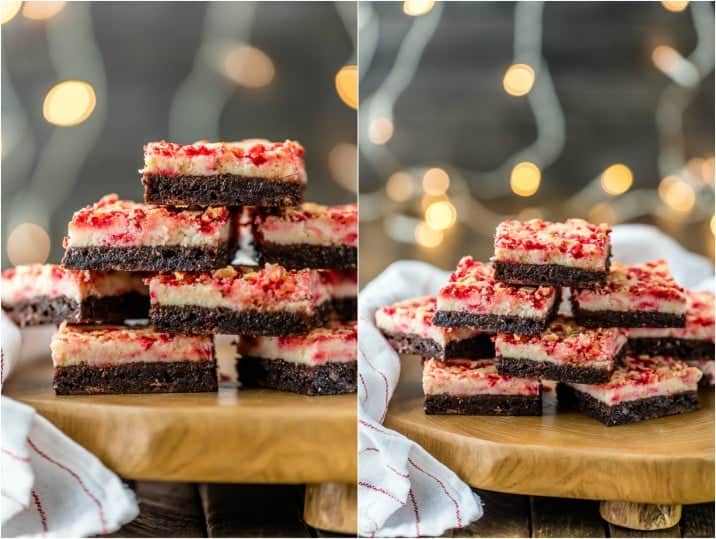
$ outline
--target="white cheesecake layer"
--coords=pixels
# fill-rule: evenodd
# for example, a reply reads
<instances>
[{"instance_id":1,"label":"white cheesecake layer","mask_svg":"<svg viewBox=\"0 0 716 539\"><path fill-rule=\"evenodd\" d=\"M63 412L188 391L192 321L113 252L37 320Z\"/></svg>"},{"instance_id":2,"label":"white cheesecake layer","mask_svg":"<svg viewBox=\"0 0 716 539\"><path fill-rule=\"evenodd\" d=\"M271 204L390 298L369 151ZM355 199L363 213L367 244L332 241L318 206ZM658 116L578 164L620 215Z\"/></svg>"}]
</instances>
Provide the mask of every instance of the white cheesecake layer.
<instances>
[{"instance_id":1,"label":"white cheesecake layer","mask_svg":"<svg viewBox=\"0 0 716 539\"><path fill-rule=\"evenodd\" d=\"M540 395L540 382L536 380L503 376L498 373L493 360L444 360L429 359L424 362L422 382L424 395L441 395L464 396L497 395L536 396Z\"/></svg>"}]
</instances>

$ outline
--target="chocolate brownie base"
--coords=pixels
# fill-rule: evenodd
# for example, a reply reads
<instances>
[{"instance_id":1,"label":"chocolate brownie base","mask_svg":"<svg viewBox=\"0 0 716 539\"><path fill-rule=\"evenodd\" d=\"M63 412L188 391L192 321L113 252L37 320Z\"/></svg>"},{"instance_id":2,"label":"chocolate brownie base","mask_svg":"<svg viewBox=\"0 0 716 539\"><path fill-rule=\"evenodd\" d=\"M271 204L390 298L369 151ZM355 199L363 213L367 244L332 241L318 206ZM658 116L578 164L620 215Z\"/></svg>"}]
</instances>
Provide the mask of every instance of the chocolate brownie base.
<instances>
[{"instance_id":1,"label":"chocolate brownie base","mask_svg":"<svg viewBox=\"0 0 716 539\"><path fill-rule=\"evenodd\" d=\"M673 327L678 328L685 327L686 323L686 319L685 314L678 315L678 314L655 312L625 311L597 311L581 309L577 303L573 296L570 298L573 316L576 322L582 326L591 328L618 327L622 327L626 328L633 327Z\"/></svg>"},{"instance_id":2,"label":"chocolate brownie base","mask_svg":"<svg viewBox=\"0 0 716 539\"><path fill-rule=\"evenodd\" d=\"M242 357L237 360L237 373L242 386L267 388L313 396L320 395L331 395L355 392L357 383L357 362L329 362L319 366L309 366L296 364L280 359L272 359L252 357Z\"/></svg>"},{"instance_id":3,"label":"chocolate brownie base","mask_svg":"<svg viewBox=\"0 0 716 539\"><path fill-rule=\"evenodd\" d=\"M565 405L588 415L608 426L619 425L693 411L699 409L699 402L697 392L689 392L668 396L657 396L631 401L624 402L610 406L565 384L559 384L557 388L558 401L560 406Z\"/></svg>"},{"instance_id":4,"label":"chocolate brownie base","mask_svg":"<svg viewBox=\"0 0 716 539\"><path fill-rule=\"evenodd\" d=\"M218 247L147 246L127 247L71 247L66 250L62 263L66 268L77 269L132 271L208 271L221 268L230 264L234 253L233 242L229 242Z\"/></svg>"},{"instance_id":5,"label":"chocolate brownie base","mask_svg":"<svg viewBox=\"0 0 716 539\"><path fill-rule=\"evenodd\" d=\"M542 416L542 396L502 395L456 396L444 394L438 395L426 395L424 405L425 413L431 415L488 415L511 416Z\"/></svg>"},{"instance_id":6,"label":"chocolate brownie base","mask_svg":"<svg viewBox=\"0 0 716 539\"><path fill-rule=\"evenodd\" d=\"M681 359L695 359L708 358L713 360L715 355L714 342L694 339L684 339L668 337L641 337L639 338L629 338L628 345L630 351L637 355L663 355Z\"/></svg>"},{"instance_id":7,"label":"chocolate brownie base","mask_svg":"<svg viewBox=\"0 0 716 539\"><path fill-rule=\"evenodd\" d=\"M55 297L39 296L29 300L24 300L9 304L3 304L2 307L11 320L21 327L35 326L45 324L58 324L66 320L73 323L91 323L95 322L120 323L128 319L147 318L149 309L149 297L135 292L117 296L89 296L79 304L73 299L63 296Z\"/></svg>"},{"instance_id":8,"label":"chocolate brownie base","mask_svg":"<svg viewBox=\"0 0 716 539\"><path fill-rule=\"evenodd\" d=\"M320 307L314 314L296 313L288 311L260 311L256 310L238 311L222 307L210 308L191 305L177 306L153 305L150 309L150 321L157 331L200 334L225 334L283 336L304 334L327 323L331 305L327 304Z\"/></svg>"},{"instance_id":9,"label":"chocolate brownie base","mask_svg":"<svg viewBox=\"0 0 716 539\"><path fill-rule=\"evenodd\" d=\"M97 322L120 323L130 319L144 319L148 318L150 305L149 296L134 292L117 296L88 296L80 305L79 322Z\"/></svg>"},{"instance_id":10,"label":"chocolate brownie base","mask_svg":"<svg viewBox=\"0 0 716 539\"><path fill-rule=\"evenodd\" d=\"M499 261L493 261L495 279L509 284L535 286L543 285L562 286L585 288L592 288L605 285L608 273L609 263L608 261L604 270L597 271L553 264L508 263Z\"/></svg>"},{"instance_id":11,"label":"chocolate brownie base","mask_svg":"<svg viewBox=\"0 0 716 539\"><path fill-rule=\"evenodd\" d=\"M543 332L554 318L558 310L560 302L560 294L558 293L553 306L547 314L545 318L539 319L490 314L476 314L458 311L436 311L433 320L434 325L445 327L473 327L484 331L530 335L538 335Z\"/></svg>"},{"instance_id":12,"label":"chocolate brownie base","mask_svg":"<svg viewBox=\"0 0 716 539\"><path fill-rule=\"evenodd\" d=\"M357 320L357 310L358 302L357 297L349 297L345 298L333 299L331 303L333 312L337 319L341 321L346 322Z\"/></svg>"},{"instance_id":13,"label":"chocolate brownie base","mask_svg":"<svg viewBox=\"0 0 716 539\"><path fill-rule=\"evenodd\" d=\"M241 206L280 207L295 206L302 203L305 186L302 182L292 181L272 180L226 174L210 176L184 176L170 177L146 174L142 177L145 203L196 207L219 206Z\"/></svg>"},{"instance_id":14,"label":"chocolate brownie base","mask_svg":"<svg viewBox=\"0 0 716 539\"><path fill-rule=\"evenodd\" d=\"M129 363L121 365L102 367L89 366L85 364L55 367L54 372L53 387L57 395L102 394L150 393L216 392L218 387L216 361L178 361L176 362Z\"/></svg>"},{"instance_id":15,"label":"chocolate brownie base","mask_svg":"<svg viewBox=\"0 0 716 539\"><path fill-rule=\"evenodd\" d=\"M587 366L561 365L521 358L509 358L497 357L495 363L498 373L502 375L525 378L543 378L556 381L589 384L596 384L608 382L614 369L604 369ZM615 358L615 365L619 363L620 358Z\"/></svg>"},{"instance_id":16,"label":"chocolate brownie base","mask_svg":"<svg viewBox=\"0 0 716 539\"><path fill-rule=\"evenodd\" d=\"M357 262L357 248L343 245L327 246L304 244L290 244L286 245L256 240L256 248L262 263L274 263L279 264L289 269L301 269L305 268L322 269L340 269L356 267Z\"/></svg>"},{"instance_id":17,"label":"chocolate brownie base","mask_svg":"<svg viewBox=\"0 0 716 539\"><path fill-rule=\"evenodd\" d=\"M391 345L399 354L412 354L441 359L461 358L474 359L495 358L494 345L490 334L483 334L458 341L449 341L445 347L432 339L422 337L416 334L383 333Z\"/></svg>"}]
</instances>

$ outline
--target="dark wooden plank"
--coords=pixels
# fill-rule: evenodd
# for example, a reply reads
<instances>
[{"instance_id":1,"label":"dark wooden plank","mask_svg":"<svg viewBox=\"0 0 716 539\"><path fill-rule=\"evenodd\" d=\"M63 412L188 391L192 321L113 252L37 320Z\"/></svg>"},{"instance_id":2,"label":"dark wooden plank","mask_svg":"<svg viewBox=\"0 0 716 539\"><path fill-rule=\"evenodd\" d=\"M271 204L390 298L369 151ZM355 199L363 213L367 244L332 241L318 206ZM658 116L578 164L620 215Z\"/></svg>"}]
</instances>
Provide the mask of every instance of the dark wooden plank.
<instances>
[{"instance_id":1,"label":"dark wooden plank","mask_svg":"<svg viewBox=\"0 0 716 539\"><path fill-rule=\"evenodd\" d=\"M715 507L713 502L700 504L686 505L682 506L682 518L680 522L680 526L683 537L715 537Z\"/></svg>"},{"instance_id":2,"label":"dark wooden plank","mask_svg":"<svg viewBox=\"0 0 716 539\"><path fill-rule=\"evenodd\" d=\"M595 501L532 496L530 500L530 506L532 537L606 537L606 529L605 524L599 514L599 503Z\"/></svg>"},{"instance_id":3,"label":"dark wooden plank","mask_svg":"<svg viewBox=\"0 0 716 539\"><path fill-rule=\"evenodd\" d=\"M633 530L612 524L608 524L609 537L616 538L668 538L681 537L680 527L677 525L663 530L647 531Z\"/></svg>"},{"instance_id":4,"label":"dark wooden plank","mask_svg":"<svg viewBox=\"0 0 716 539\"><path fill-rule=\"evenodd\" d=\"M206 521L206 527L209 537L312 537L312 531L302 520L304 487L289 485L245 485L223 484L200 484L199 491Z\"/></svg>"},{"instance_id":5,"label":"dark wooden plank","mask_svg":"<svg viewBox=\"0 0 716 539\"><path fill-rule=\"evenodd\" d=\"M529 497L520 495L507 494L475 489L476 493L480 496L483 503L484 514L482 518L464 528L449 530L443 537L529 537L530 532L529 517Z\"/></svg>"},{"instance_id":6,"label":"dark wooden plank","mask_svg":"<svg viewBox=\"0 0 716 539\"><path fill-rule=\"evenodd\" d=\"M130 485L135 491L139 503L140 513L137 518L114 533L105 537L206 537L206 530L200 501L196 486L188 483L173 483L140 481Z\"/></svg>"}]
</instances>

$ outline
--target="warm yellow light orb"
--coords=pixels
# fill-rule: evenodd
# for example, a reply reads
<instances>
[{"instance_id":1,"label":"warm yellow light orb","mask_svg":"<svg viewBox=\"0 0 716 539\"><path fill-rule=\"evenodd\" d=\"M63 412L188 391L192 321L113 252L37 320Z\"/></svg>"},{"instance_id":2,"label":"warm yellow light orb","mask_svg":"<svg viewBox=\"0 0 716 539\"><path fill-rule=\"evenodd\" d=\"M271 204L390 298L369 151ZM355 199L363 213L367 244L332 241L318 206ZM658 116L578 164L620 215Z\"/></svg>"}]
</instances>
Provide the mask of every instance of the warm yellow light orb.
<instances>
[{"instance_id":1,"label":"warm yellow light orb","mask_svg":"<svg viewBox=\"0 0 716 539\"><path fill-rule=\"evenodd\" d=\"M430 227L436 230L444 230L449 228L455 224L457 217L457 212L454 206L447 200L440 200L430 204L425 211L425 221Z\"/></svg>"},{"instance_id":2,"label":"warm yellow light orb","mask_svg":"<svg viewBox=\"0 0 716 539\"><path fill-rule=\"evenodd\" d=\"M693 187L687 182L676 176L668 176L661 181L658 190L660 196L662 200L668 207L677 212L682 213L689 213L695 204L695 193Z\"/></svg>"},{"instance_id":3,"label":"warm yellow light orb","mask_svg":"<svg viewBox=\"0 0 716 539\"><path fill-rule=\"evenodd\" d=\"M393 122L388 118L381 117L371 120L369 127L369 139L373 144L382 145L388 142L392 138L394 130Z\"/></svg>"},{"instance_id":4,"label":"warm yellow light orb","mask_svg":"<svg viewBox=\"0 0 716 539\"><path fill-rule=\"evenodd\" d=\"M429 195L436 196L442 195L446 193L450 185L450 179L448 173L444 170L440 168L432 168L427 170L423 176L422 184L424 192Z\"/></svg>"},{"instance_id":5,"label":"warm yellow light orb","mask_svg":"<svg viewBox=\"0 0 716 539\"><path fill-rule=\"evenodd\" d=\"M435 230L422 221L416 226L414 234L416 242L423 247L432 248L436 247L442 243L444 236L442 230Z\"/></svg>"},{"instance_id":6,"label":"warm yellow light orb","mask_svg":"<svg viewBox=\"0 0 716 539\"><path fill-rule=\"evenodd\" d=\"M667 10L673 12L680 12L686 9L688 5L688 0L662 0L661 5Z\"/></svg>"},{"instance_id":7,"label":"warm yellow light orb","mask_svg":"<svg viewBox=\"0 0 716 539\"><path fill-rule=\"evenodd\" d=\"M541 180L541 171L533 162L520 162L512 170L510 178L510 186L512 191L519 196L528 197L533 195L538 191Z\"/></svg>"},{"instance_id":8,"label":"warm yellow light orb","mask_svg":"<svg viewBox=\"0 0 716 539\"><path fill-rule=\"evenodd\" d=\"M435 4L435 0L405 0L403 3L403 10L405 14L412 16L418 16L423 15L429 12L433 8Z\"/></svg>"},{"instance_id":9,"label":"warm yellow light orb","mask_svg":"<svg viewBox=\"0 0 716 539\"><path fill-rule=\"evenodd\" d=\"M50 239L48 234L41 226L31 223L23 223L14 228L8 237L6 247L8 258L13 265L40 263L44 263L48 258L50 250Z\"/></svg>"},{"instance_id":10,"label":"warm yellow light orb","mask_svg":"<svg viewBox=\"0 0 716 539\"><path fill-rule=\"evenodd\" d=\"M356 65L349 65L347 66L343 66L337 73L335 77L335 82L336 90L341 100L348 106L356 110L358 106L358 74Z\"/></svg>"},{"instance_id":11,"label":"warm yellow light orb","mask_svg":"<svg viewBox=\"0 0 716 539\"><path fill-rule=\"evenodd\" d=\"M268 85L273 81L275 74L275 67L270 57L263 51L255 47L247 45L241 45L230 50L226 55L224 62L224 71L227 77L235 83L246 88L260 88Z\"/></svg>"},{"instance_id":12,"label":"warm yellow light orb","mask_svg":"<svg viewBox=\"0 0 716 539\"><path fill-rule=\"evenodd\" d=\"M22 11L22 15L26 18L33 20L44 20L49 19L58 14L65 7L66 3L65 1L49 1L45 2L35 1L26 1L23 6Z\"/></svg>"},{"instance_id":13,"label":"warm yellow light orb","mask_svg":"<svg viewBox=\"0 0 716 539\"><path fill-rule=\"evenodd\" d=\"M526 64L512 64L507 70L503 78L503 85L504 89L509 95L516 96L522 96L527 94L533 87L535 80L535 72L533 68Z\"/></svg>"},{"instance_id":14,"label":"warm yellow light orb","mask_svg":"<svg viewBox=\"0 0 716 539\"><path fill-rule=\"evenodd\" d=\"M14 18L22 7L22 1L13 1L9 0L5 1L3 0L0 4L0 23L3 24L8 22Z\"/></svg>"},{"instance_id":15,"label":"warm yellow light orb","mask_svg":"<svg viewBox=\"0 0 716 539\"><path fill-rule=\"evenodd\" d=\"M619 163L610 166L602 173L601 180L602 189L607 193L611 195L619 195L624 193L629 190L633 182L633 175L630 168L623 164Z\"/></svg>"},{"instance_id":16,"label":"warm yellow light orb","mask_svg":"<svg viewBox=\"0 0 716 539\"><path fill-rule=\"evenodd\" d=\"M43 116L49 123L65 127L77 125L87 120L94 110L96 105L96 96L93 88L88 82L73 80L58 83L50 89L43 102Z\"/></svg>"},{"instance_id":17,"label":"warm yellow light orb","mask_svg":"<svg viewBox=\"0 0 716 539\"><path fill-rule=\"evenodd\" d=\"M396 172L390 176L386 185L386 193L389 198L395 202L405 202L415 195L416 190L412 176L404 172Z\"/></svg>"},{"instance_id":18,"label":"warm yellow light orb","mask_svg":"<svg viewBox=\"0 0 716 539\"><path fill-rule=\"evenodd\" d=\"M339 143L330 150L328 158L329 166L332 176L339 185L352 192L357 192L357 148L355 144L349 143Z\"/></svg>"},{"instance_id":19,"label":"warm yellow light orb","mask_svg":"<svg viewBox=\"0 0 716 539\"><path fill-rule=\"evenodd\" d=\"M595 223L602 223L613 224L617 222L618 218L616 209L612 205L602 202L596 204L589 210L588 217L590 222Z\"/></svg>"}]
</instances>

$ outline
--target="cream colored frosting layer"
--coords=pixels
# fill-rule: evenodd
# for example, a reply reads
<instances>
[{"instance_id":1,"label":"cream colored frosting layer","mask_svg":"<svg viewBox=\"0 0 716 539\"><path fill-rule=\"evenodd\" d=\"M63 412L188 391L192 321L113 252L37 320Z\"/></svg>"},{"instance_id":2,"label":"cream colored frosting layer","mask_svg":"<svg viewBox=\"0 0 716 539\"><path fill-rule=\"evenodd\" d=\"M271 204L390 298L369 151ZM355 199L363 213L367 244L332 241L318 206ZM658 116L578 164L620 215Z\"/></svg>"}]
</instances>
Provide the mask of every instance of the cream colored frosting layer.
<instances>
[{"instance_id":1,"label":"cream colored frosting layer","mask_svg":"<svg viewBox=\"0 0 716 539\"><path fill-rule=\"evenodd\" d=\"M344 245L356 248L358 241L358 217L356 204L339 206L324 206L312 203L305 203L301 206L284 210L280 214L264 216L257 220L257 230L264 241L282 245L301 244L327 246Z\"/></svg>"},{"instance_id":2,"label":"cream colored frosting layer","mask_svg":"<svg viewBox=\"0 0 716 539\"><path fill-rule=\"evenodd\" d=\"M443 394L457 396L500 395L536 396L540 394L540 380L534 380L500 375L497 371L493 360L463 360L457 359L441 361L434 359L429 359L424 362L422 382L424 395L439 395Z\"/></svg>"},{"instance_id":3,"label":"cream colored frosting layer","mask_svg":"<svg viewBox=\"0 0 716 539\"><path fill-rule=\"evenodd\" d=\"M339 362L343 363L357 361L357 324L353 322L328 328L318 328L305 335L297 336L278 337L270 336L241 336L238 345L238 351L241 356L274 359L281 359L288 362L310 366L317 366L332 362Z\"/></svg>"},{"instance_id":4,"label":"cream colored frosting layer","mask_svg":"<svg viewBox=\"0 0 716 539\"><path fill-rule=\"evenodd\" d=\"M210 176L227 174L245 177L306 183L307 179L303 159L304 149L298 142L287 140L283 142L273 142L263 139L249 139L235 142L215 142L199 141L193 144L184 146L164 141L147 143L144 148L145 167L139 172L146 175L177 176Z\"/></svg>"},{"instance_id":5,"label":"cream colored frosting layer","mask_svg":"<svg viewBox=\"0 0 716 539\"><path fill-rule=\"evenodd\" d=\"M51 340L52 361L55 367L84 364L97 367L142 362L210 361L214 359L213 339L209 336L157 333L151 327L135 328L120 326L91 326L71 325L64 321Z\"/></svg>"},{"instance_id":6,"label":"cream colored frosting layer","mask_svg":"<svg viewBox=\"0 0 716 539\"><path fill-rule=\"evenodd\" d=\"M121 295L133 292L148 295L148 287L144 284L142 276L134 273L126 272L110 272L66 269L59 265L45 264L34 264L17 266L4 271L0 283L1 298L3 303L10 303L40 297L66 297L74 300L79 303L88 296L112 296Z\"/></svg>"}]
</instances>

